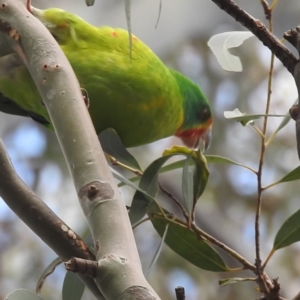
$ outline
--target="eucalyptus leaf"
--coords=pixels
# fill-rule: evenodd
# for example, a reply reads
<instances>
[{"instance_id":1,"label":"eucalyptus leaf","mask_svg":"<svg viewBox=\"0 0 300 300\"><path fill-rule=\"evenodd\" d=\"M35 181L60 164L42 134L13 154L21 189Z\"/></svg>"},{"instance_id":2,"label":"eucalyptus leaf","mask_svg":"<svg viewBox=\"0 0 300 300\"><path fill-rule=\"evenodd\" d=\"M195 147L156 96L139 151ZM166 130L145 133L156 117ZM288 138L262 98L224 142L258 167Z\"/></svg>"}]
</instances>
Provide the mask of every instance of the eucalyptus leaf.
<instances>
[{"instance_id":1,"label":"eucalyptus leaf","mask_svg":"<svg viewBox=\"0 0 300 300\"><path fill-rule=\"evenodd\" d=\"M208 180L209 174L208 166L207 165L207 161L205 157L199 149L197 150L192 150L186 147L179 146L175 146L170 149L165 150L163 155L180 155L191 156L192 159L195 165L195 171L193 174L193 179L194 183L193 187L194 197L194 205L195 205L197 201L204 191Z\"/></svg>"},{"instance_id":2,"label":"eucalyptus leaf","mask_svg":"<svg viewBox=\"0 0 300 300\"><path fill-rule=\"evenodd\" d=\"M191 160L192 162L192 157L188 156L185 163L182 174L182 186L183 196L189 215L191 216L193 210L194 204L194 197L193 193L194 185L193 174L192 169L191 171L189 167Z\"/></svg>"},{"instance_id":3,"label":"eucalyptus leaf","mask_svg":"<svg viewBox=\"0 0 300 300\"><path fill-rule=\"evenodd\" d=\"M195 164L195 171L193 175L194 182L193 189L193 193L194 205L203 192L206 186L208 180L209 172L207 166L206 160L202 153L198 149L197 151L189 149L190 148L179 146L175 146L170 149L165 150L162 157L158 158L147 167L142 176L139 183L139 188L146 192L146 194L138 191L134 195L129 214L130 219L132 224L136 223L146 214L147 206L151 203L151 199L146 195L149 194L153 199L158 191L158 176L161 168L166 161L172 157L178 155L191 156Z\"/></svg>"},{"instance_id":4,"label":"eucalyptus leaf","mask_svg":"<svg viewBox=\"0 0 300 300\"><path fill-rule=\"evenodd\" d=\"M56 267L63 262L61 258L59 257L57 257L46 267L37 282L37 284L36 289L37 293L41 293L41 290L46 279L46 278L54 272Z\"/></svg>"},{"instance_id":5,"label":"eucalyptus leaf","mask_svg":"<svg viewBox=\"0 0 300 300\"><path fill-rule=\"evenodd\" d=\"M153 162L147 167L142 176L139 183L139 188L145 191L154 198L158 190L158 177L159 171L161 167L171 156L164 156L159 158ZM129 213L129 217L132 225L133 224L137 223L146 213L147 208L151 200L146 194L136 191L134 195Z\"/></svg>"},{"instance_id":6,"label":"eucalyptus leaf","mask_svg":"<svg viewBox=\"0 0 300 300\"><path fill-rule=\"evenodd\" d=\"M28 290L24 289L17 289L6 296L4 300L45 300L42 297Z\"/></svg>"},{"instance_id":7,"label":"eucalyptus leaf","mask_svg":"<svg viewBox=\"0 0 300 300\"><path fill-rule=\"evenodd\" d=\"M170 222L166 219L156 217L154 214L158 212L158 208L153 203L148 208L147 214L151 217L151 221L155 229L162 238L165 231L166 225L169 224L168 231L165 238L165 242L172 250L185 259L194 265L202 269L211 271L216 272L225 272L229 271L229 269L219 254L203 240L199 238L196 234L183 225L175 222ZM170 214L165 210L164 210L166 215Z\"/></svg>"},{"instance_id":8,"label":"eucalyptus leaf","mask_svg":"<svg viewBox=\"0 0 300 300\"><path fill-rule=\"evenodd\" d=\"M136 159L135 159L133 155L131 155L123 144L120 138L114 129L110 128L109 128L99 133L98 137L100 141L103 151L108 154L115 158L118 161L132 168L137 170L142 171L140 166Z\"/></svg>"},{"instance_id":9,"label":"eucalyptus leaf","mask_svg":"<svg viewBox=\"0 0 300 300\"><path fill-rule=\"evenodd\" d=\"M112 170L112 173L115 178L120 181L129 186L137 191L142 192L140 193L145 194L145 196L153 200L154 200L154 198L144 190L142 189L138 186L133 183L122 175L117 172L114 170Z\"/></svg>"},{"instance_id":10,"label":"eucalyptus leaf","mask_svg":"<svg viewBox=\"0 0 300 300\"><path fill-rule=\"evenodd\" d=\"M238 166L243 167L253 172L255 172L253 169L247 166L234 161L225 157L220 156L216 155L205 155L206 160L208 164L229 164ZM159 172L159 173L163 173L182 168L184 167L186 160L187 159L182 159L162 167ZM141 176L135 176L128 179L129 181L134 182L140 180ZM125 183L121 183L117 186L121 187L127 184ZM190 161L190 166L195 164L193 161Z\"/></svg>"},{"instance_id":11,"label":"eucalyptus leaf","mask_svg":"<svg viewBox=\"0 0 300 300\"><path fill-rule=\"evenodd\" d=\"M291 116L288 114L286 114L283 118L281 122L275 131L275 135L277 133L288 124L291 119Z\"/></svg>"},{"instance_id":12,"label":"eucalyptus leaf","mask_svg":"<svg viewBox=\"0 0 300 300\"><path fill-rule=\"evenodd\" d=\"M286 115L268 114L256 114L250 115L243 113L237 108L232 111L226 111L224 112L224 116L225 118L239 122L244 126L248 124L252 121L256 119L259 119L266 116L271 117L286 117Z\"/></svg>"},{"instance_id":13,"label":"eucalyptus leaf","mask_svg":"<svg viewBox=\"0 0 300 300\"><path fill-rule=\"evenodd\" d=\"M62 299L65 300L81 300L85 288L84 284L74 272L67 271L64 279L62 293Z\"/></svg>"},{"instance_id":14,"label":"eucalyptus leaf","mask_svg":"<svg viewBox=\"0 0 300 300\"><path fill-rule=\"evenodd\" d=\"M219 284L220 286L224 286L232 284L236 284L241 282L250 281L255 281L255 279L253 278L239 278L235 277L233 278L228 278L220 280L219 279Z\"/></svg>"},{"instance_id":15,"label":"eucalyptus leaf","mask_svg":"<svg viewBox=\"0 0 300 300\"><path fill-rule=\"evenodd\" d=\"M237 72L241 72L243 70L241 62L239 57L233 55L227 50L238 47L246 40L255 35L248 31L234 31L232 32L226 32L214 35L208 40L208 45L215 56L218 62L223 69L227 71Z\"/></svg>"},{"instance_id":16,"label":"eucalyptus leaf","mask_svg":"<svg viewBox=\"0 0 300 300\"><path fill-rule=\"evenodd\" d=\"M165 228L165 230L158 247L152 259L147 272L146 274L146 278L148 276L153 266L156 264L157 260L158 259L162 249L168 231L169 225L168 223Z\"/></svg>"},{"instance_id":17,"label":"eucalyptus leaf","mask_svg":"<svg viewBox=\"0 0 300 300\"><path fill-rule=\"evenodd\" d=\"M280 183L288 182L298 180L300 179L300 166L297 167L286 175L281 179L271 184L264 188L265 189L267 189Z\"/></svg>"},{"instance_id":18,"label":"eucalyptus leaf","mask_svg":"<svg viewBox=\"0 0 300 300\"><path fill-rule=\"evenodd\" d=\"M300 210L296 212L285 221L277 233L274 240L273 249L277 250L288 246L296 242L300 241Z\"/></svg>"}]
</instances>

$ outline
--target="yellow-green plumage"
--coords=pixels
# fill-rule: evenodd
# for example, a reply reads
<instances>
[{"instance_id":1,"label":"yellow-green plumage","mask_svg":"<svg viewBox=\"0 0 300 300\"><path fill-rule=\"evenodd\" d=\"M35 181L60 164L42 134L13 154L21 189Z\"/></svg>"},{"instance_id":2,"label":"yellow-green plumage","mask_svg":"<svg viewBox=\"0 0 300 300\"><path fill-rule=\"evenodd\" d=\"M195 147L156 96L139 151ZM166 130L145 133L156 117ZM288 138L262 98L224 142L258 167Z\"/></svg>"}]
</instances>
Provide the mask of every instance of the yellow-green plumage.
<instances>
[{"instance_id":1,"label":"yellow-green plumage","mask_svg":"<svg viewBox=\"0 0 300 300\"><path fill-rule=\"evenodd\" d=\"M87 90L90 101L89 111L97 133L107 128L112 127L117 131L125 146L131 147L148 143L176 134L184 122L185 99L177 79L182 77L166 67L161 61L147 46L134 36L132 38L132 50L131 57L129 52L128 31L106 27L96 28L74 15L58 9L50 9L43 11L34 9L33 13L43 22L57 40L71 64L80 83L81 87ZM41 116L50 123L50 119L31 78L25 67L16 58L16 54L0 58L0 94L10 99L25 111L32 113L36 116ZM192 89L196 88L200 92L199 109L204 107L209 109L208 103L196 85L190 82ZM210 120L210 110L208 115L196 125Z\"/></svg>"}]
</instances>

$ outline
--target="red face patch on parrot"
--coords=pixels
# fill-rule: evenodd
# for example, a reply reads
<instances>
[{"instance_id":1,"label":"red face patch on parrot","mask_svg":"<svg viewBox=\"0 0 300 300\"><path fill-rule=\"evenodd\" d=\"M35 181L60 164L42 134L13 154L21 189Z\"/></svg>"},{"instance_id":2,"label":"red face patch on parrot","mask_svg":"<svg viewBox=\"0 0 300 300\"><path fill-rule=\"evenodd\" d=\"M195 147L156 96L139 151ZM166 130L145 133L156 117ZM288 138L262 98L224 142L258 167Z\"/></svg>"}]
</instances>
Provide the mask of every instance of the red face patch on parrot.
<instances>
[{"instance_id":1,"label":"red face patch on parrot","mask_svg":"<svg viewBox=\"0 0 300 300\"><path fill-rule=\"evenodd\" d=\"M212 124L212 118L210 118L206 123L197 128L188 129L184 130L179 129L176 133L175 135L180 138L187 147L192 148L197 148L199 145L200 141L204 142L205 151L209 146L210 142L210 136Z\"/></svg>"}]
</instances>

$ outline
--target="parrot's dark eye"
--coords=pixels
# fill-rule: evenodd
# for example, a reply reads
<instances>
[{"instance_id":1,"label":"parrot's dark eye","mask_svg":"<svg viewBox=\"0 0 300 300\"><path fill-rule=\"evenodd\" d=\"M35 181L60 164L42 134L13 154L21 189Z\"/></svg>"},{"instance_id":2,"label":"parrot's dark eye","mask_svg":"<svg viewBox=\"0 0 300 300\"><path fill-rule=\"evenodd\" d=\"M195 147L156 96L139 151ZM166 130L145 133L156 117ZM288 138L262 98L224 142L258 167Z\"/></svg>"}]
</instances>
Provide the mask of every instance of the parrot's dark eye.
<instances>
[{"instance_id":1,"label":"parrot's dark eye","mask_svg":"<svg viewBox=\"0 0 300 300\"><path fill-rule=\"evenodd\" d=\"M200 114L200 118L201 120L205 120L209 118L210 117L210 113L208 108L205 108L201 110Z\"/></svg>"}]
</instances>

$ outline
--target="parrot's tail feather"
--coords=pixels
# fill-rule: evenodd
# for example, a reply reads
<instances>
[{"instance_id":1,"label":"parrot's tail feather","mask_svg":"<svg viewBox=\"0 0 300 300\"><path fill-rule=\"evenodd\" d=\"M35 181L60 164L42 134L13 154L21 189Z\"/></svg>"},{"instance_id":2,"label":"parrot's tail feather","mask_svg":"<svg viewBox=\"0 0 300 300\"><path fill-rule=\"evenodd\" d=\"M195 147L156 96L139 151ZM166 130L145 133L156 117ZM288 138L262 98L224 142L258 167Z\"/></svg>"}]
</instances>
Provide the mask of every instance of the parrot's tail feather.
<instances>
[{"instance_id":1,"label":"parrot's tail feather","mask_svg":"<svg viewBox=\"0 0 300 300\"><path fill-rule=\"evenodd\" d=\"M52 125L43 117L39 115L34 113L35 112L27 112L27 115L30 117L35 121L47 127L50 127L48 126L52 127Z\"/></svg>"},{"instance_id":2,"label":"parrot's tail feather","mask_svg":"<svg viewBox=\"0 0 300 300\"><path fill-rule=\"evenodd\" d=\"M30 117L35 121L47 127L51 124L43 117L33 112L27 111L23 109L16 103L2 94L0 92L0 111L9 114L21 116Z\"/></svg>"},{"instance_id":3,"label":"parrot's tail feather","mask_svg":"<svg viewBox=\"0 0 300 300\"><path fill-rule=\"evenodd\" d=\"M16 115L23 116L28 116L27 112L20 107L20 106L10 99L6 97L2 94L0 92L0 111L4 112L4 113Z\"/></svg>"}]
</instances>

